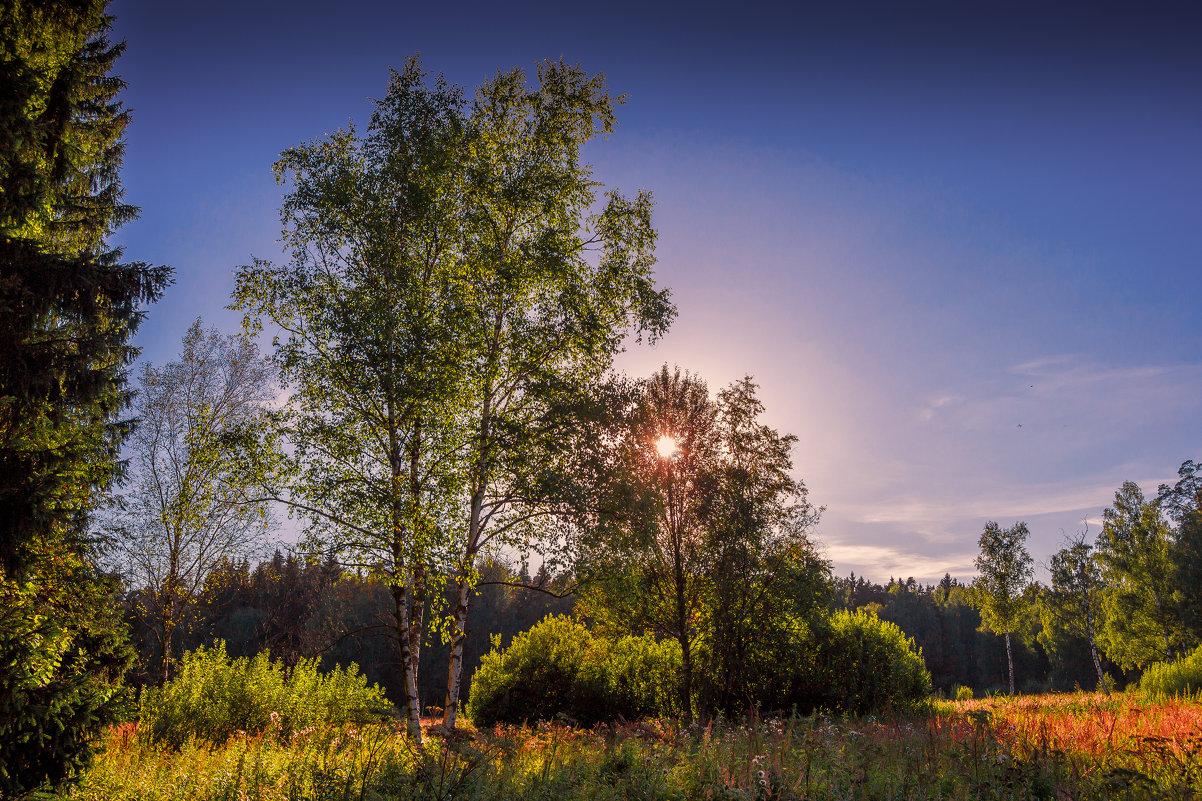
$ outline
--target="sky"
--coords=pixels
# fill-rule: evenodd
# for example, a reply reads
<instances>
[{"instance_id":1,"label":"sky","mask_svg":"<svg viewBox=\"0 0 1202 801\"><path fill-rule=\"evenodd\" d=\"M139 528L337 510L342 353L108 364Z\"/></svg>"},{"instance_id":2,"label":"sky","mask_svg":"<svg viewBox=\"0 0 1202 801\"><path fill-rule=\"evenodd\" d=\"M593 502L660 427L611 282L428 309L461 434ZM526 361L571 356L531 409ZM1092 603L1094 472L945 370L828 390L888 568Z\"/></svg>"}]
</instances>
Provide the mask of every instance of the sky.
<instances>
[{"instance_id":1,"label":"sky","mask_svg":"<svg viewBox=\"0 0 1202 801\"><path fill-rule=\"evenodd\" d=\"M653 347L631 343L616 365L631 376L648 375L664 362L698 374L715 390L749 373L758 381L768 423L798 437L794 466L824 514L815 534L838 573L937 581L945 572L969 580L984 523L1027 521L1036 564L1046 564L1067 536L1087 526L1093 535L1121 482L1132 479L1152 494L1187 459L1202 459L1202 11L1195 4L1008 2L605 3L226 2L191 4L113 0L114 32L129 47L118 65L131 115L123 174L126 196L143 214L114 237L131 259L174 266L175 284L149 312L136 341L154 364L175 358L185 329L196 317L232 333L241 319L227 308L235 269L253 257L280 260L279 188L270 167L282 150L367 119L393 68L418 53L425 68L471 90L496 72L561 57L604 75L612 92L628 95L614 134L585 151L598 181L628 193L649 189L656 201L657 281L670 289L679 314L669 334Z\"/></svg>"}]
</instances>

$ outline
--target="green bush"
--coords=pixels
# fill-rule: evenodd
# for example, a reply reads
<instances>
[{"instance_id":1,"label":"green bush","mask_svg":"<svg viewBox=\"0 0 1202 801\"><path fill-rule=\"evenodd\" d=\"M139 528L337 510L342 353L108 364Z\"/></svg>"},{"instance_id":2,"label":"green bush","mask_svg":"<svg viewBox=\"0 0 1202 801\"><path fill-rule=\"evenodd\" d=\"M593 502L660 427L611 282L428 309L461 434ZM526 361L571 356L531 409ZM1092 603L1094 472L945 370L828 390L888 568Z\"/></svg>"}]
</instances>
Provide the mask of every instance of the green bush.
<instances>
[{"instance_id":1,"label":"green bush","mask_svg":"<svg viewBox=\"0 0 1202 801\"><path fill-rule=\"evenodd\" d=\"M931 681L920 651L895 623L881 620L871 613L859 611L838 611L829 619L829 628L818 635L817 676L823 707L833 711L862 714L911 708L931 692Z\"/></svg>"},{"instance_id":2,"label":"green bush","mask_svg":"<svg viewBox=\"0 0 1202 801\"><path fill-rule=\"evenodd\" d=\"M1192 695L1202 691L1202 645L1197 650L1181 659L1151 664L1144 672L1139 684L1141 691L1151 696L1158 697L1178 695Z\"/></svg>"},{"instance_id":3,"label":"green bush","mask_svg":"<svg viewBox=\"0 0 1202 801\"><path fill-rule=\"evenodd\" d=\"M616 719L618 714L629 720L653 717L681 715L678 679L681 663L680 644L674 640L657 641L652 637L625 636L616 640L593 638L581 667L581 677L585 685L594 688L606 714L595 716L605 720Z\"/></svg>"},{"instance_id":4,"label":"green bush","mask_svg":"<svg viewBox=\"0 0 1202 801\"><path fill-rule=\"evenodd\" d=\"M334 727L351 724L360 725L390 717L392 708L377 685L369 686L355 664L325 672L319 671L319 660L300 660L291 670L264 651L252 658L229 659L223 641L209 649L201 648L184 655L175 678L160 688L150 688L141 693L139 730L152 741L177 748L192 737L221 744L240 731L252 735L274 731L284 736L308 727Z\"/></svg>"},{"instance_id":5,"label":"green bush","mask_svg":"<svg viewBox=\"0 0 1202 801\"><path fill-rule=\"evenodd\" d=\"M955 690L955 700L958 701L972 700L974 696L972 688L965 685L956 685Z\"/></svg>"},{"instance_id":6,"label":"green bush","mask_svg":"<svg viewBox=\"0 0 1202 801\"><path fill-rule=\"evenodd\" d=\"M497 648L485 655L472 679L468 715L478 725L486 726L502 722L519 723L563 717L585 726L622 717L632 719L678 713L675 690L680 660L679 646L673 642L657 642L649 637L626 637L613 641L593 637L586 627L565 616L550 616L519 636L504 650Z\"/></svg>"}]
</instances>

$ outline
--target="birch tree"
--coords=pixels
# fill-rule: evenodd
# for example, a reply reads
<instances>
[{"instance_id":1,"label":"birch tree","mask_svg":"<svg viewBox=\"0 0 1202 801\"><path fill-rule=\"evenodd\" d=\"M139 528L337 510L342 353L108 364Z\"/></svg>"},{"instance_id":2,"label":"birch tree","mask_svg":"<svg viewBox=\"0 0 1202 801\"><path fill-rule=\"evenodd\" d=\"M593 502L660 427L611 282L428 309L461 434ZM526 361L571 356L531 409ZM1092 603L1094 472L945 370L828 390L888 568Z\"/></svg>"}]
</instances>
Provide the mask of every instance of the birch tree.
<instances>
[{"instance_id":1,"label":"birch tree","mask_svg":"<svg viewBox=\"0 0 1202 801\"><path fill-rule=\"evenodd\" d=\"M1004 635L1006 648L1010 695L1015 693L1014 673L1011 635L1017 629L1026 605L1024 591L1033 576L1033 561L1025 546L1029 531L1025 523L1019 522L1004 530L996 522L990 521L986 525L979 541L980 553L975 560L975 565L980 574L973 586L973 603L981 611L982 629Z\"/></svg>"},{"instance_id":2,"label":"birch tree","mask_svg":"<svg viewBox=\"0 0 1202 801\"><path fill-rule=\"evenodd\" d=\"M679 694L686 721L718 711L732 711L742 701L759 697L762 679L773 671L773 646L791 622L804 619L827 586L830 566L815 554L806 535L822 511L809 505L804 484L791 476L793 437L779 433L759 421L763 410L750 377L736 382L712 399L702 378L666 367L617 397L629 396L628 408L601 432L592 480L598 485L582 518L580 573L584 608L605 627L621 633L656 633L680 642L682 657Z\"/></svg>"},{"instance_id":3,"label":"birch tree","mask_svg":"<svg viewBox=\"0 0 1202 801\"><path fill-rule=\"evenodd\" d=\"M1049 567L1052 585L1042 596L1041 610L1045 630L1060 631L1085 639L1089 646L1092 662L1098 677L1098 686L1105 692L1109 692L1109 687L1099 656L1097 639L1102 620L1102 601L1105 586L1102 571L1092 547L1086 540L1087 530L1070 537L1064 548L1053 555Z\"/></svg>"},{"instance_id":4,"label":"birch tree","mask_svg":"<svg viewBox=\"0 0 1202 801\"><path fill-rule=\"evenodd\" d=\"M436 577L448 562L447 533L462 494L459 465L462 423L469 394L462 381L469 285L462 246L464 132L461 91L442 80L429 81L414 58L399 72L393 72L386 96L377 102L365 137L351 127L286 151L275 165L277 179L290 185L281 213L289 262L280 266L260 260L238 270L234 306L246 312L245 325L253 331L267 324L277 332L272 359L289 394L278 428L292 448L288 472L271 493L305 518L311 550L332 554L380 574L391 586L399 655L404 674L406 719L411 737L421 740L418 668L428 602L437 592Z\"/></svg>"},{"instance_id":5,"label":"birch tree","mask_svg":"<svg viewBox=\"0 0 1202 801\"><path fill-rule=\"evenodd\" d=\"M609 94L602 77L561 62L540 64L533 87L522 69L499 74L478 89L467 120L470 141L464 215L464 256L473 288L467 358L461 365L468 400L463 461L468 505L461 524L455 527L454 606L446 629L451 644L443 726L455 727L469 611L479 557L488 549L526 547L558 503L546 484L575 423L570 409L610 366L628 332L653 339L664 332L675 311L653 280L655 232L651 224L651 197L642 191L631 200L611 191L598 208L597 186L579 152L584 144L613 130L618 99Z\"/></svg>"},{"instance_id":6,"label":"birch tree","mask_svg":"<svg viewBox=\"0 0 1202 801\"><path fill-rule=\"evenodd\" d=\"M159 643L158 680L165 682L170 676L173 637L189 607L201 591L210 572L223 561L252 555L272 523L270 509L257 495L257 478L237 451L247 432L261 427L275 393L271 373L250 337L222 335L215 330L205 331L199 318L184 335L180 360L158 367L149 364L142 369L134 407L139 421L130 442L130 481L114 516L116 553L127 580L139 590L136 608Z\"/></svg>"}]
</instances>

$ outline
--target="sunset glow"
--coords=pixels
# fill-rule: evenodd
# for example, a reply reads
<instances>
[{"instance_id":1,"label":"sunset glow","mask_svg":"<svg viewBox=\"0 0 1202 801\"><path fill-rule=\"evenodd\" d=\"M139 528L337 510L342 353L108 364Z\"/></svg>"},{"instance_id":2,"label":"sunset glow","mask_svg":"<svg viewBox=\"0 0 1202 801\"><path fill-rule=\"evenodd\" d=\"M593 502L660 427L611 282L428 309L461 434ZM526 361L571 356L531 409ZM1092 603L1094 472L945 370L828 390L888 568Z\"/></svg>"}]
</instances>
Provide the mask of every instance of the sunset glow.
<instances>
[{"instance_id":1,"label":"sunset glow","mask_svg":"<svg viewBox=\"0 0 1202 801\"><path fill-rule=\"evenodd\" d=\"M655 447L660 457L666 459L671 458L676 455L679 449L678 443L674 437L665 434L655 441Z\"/></svg>"}]
</instances>

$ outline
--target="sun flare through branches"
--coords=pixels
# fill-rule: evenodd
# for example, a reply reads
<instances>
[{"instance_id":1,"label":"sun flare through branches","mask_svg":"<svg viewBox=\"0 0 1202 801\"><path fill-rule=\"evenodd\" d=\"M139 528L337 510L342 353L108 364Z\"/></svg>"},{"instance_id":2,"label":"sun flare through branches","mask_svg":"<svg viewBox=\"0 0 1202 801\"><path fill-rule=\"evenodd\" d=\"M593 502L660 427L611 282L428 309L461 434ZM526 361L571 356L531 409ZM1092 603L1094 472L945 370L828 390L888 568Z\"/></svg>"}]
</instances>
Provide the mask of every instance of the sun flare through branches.
<instances>
[{"instance_id":1,"label":"sun flare through branches","mask_svg":"<svg viewBox=\"0 0 1202 801\"><path fill-rule=\"evenodd\" d=\"M666 434L659 437L655 442L655 447L660 457L665 459L669 459L677 455L679 451L679 446L676 439L670 435Z\"/></svg>"}]
</instances>

